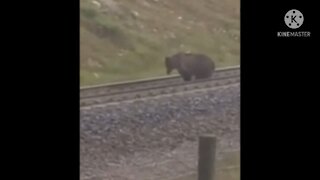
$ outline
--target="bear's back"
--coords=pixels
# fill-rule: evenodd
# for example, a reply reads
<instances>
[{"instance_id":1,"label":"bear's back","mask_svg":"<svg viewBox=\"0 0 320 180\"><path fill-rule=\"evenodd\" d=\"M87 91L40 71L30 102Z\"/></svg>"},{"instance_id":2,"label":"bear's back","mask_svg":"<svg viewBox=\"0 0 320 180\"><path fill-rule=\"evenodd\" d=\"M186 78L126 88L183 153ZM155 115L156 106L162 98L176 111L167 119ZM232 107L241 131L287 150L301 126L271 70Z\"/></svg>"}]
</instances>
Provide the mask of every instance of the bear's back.
<instances>
[{"instance_id":1,"label":"bear's back","mask_svg":"<svg viewBox=\"0 0 320 180\"><path fill-rule=\"evenodd\" d=\"M214 70L214 63L211 58L203 54L196 54L190 53L186 53L182 56L181 57L181 61L180 61L182 68L188 71L196 74L204 71L207 72Z\"/></svg>"}]
</instances>

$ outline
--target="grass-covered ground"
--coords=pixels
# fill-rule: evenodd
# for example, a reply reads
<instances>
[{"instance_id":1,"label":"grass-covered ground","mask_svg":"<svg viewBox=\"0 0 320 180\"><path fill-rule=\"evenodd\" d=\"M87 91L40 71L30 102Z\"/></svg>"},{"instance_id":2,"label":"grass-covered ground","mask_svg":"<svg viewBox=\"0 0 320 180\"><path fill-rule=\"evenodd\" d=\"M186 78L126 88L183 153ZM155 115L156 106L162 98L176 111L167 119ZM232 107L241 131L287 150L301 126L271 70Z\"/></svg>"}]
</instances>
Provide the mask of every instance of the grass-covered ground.
<instances>
[{"instance_id":1,"label":"grass-covered ground","mask_svg":"<svg viewBox=\"0 0 320 180\"><path fill-rule=\"evenodd\" d=\"M163 62L165 56L174 54L179 51L188 51L207 54L214 59L218 67L236 65L240 63L240 0L193 0L80 0L80 78L81 86L98 84L110 82L143 78L165 75L165 70Z\"/></svg>"}]
</instances>

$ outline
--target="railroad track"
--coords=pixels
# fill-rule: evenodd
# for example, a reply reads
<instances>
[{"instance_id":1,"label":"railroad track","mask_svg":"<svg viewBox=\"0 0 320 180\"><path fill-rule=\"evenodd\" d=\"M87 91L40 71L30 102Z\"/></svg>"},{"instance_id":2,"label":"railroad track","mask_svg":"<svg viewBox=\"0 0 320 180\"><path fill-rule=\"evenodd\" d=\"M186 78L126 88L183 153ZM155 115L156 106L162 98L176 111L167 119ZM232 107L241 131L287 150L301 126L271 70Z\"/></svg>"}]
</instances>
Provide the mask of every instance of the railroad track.
<instances>
[{"instance_id":1,"label":"railroad track","mask_svg":"<svg viewBox=\"0 0 320 180\"><path fill-rule=\"evenodd\" d=\"M213 75L210 79L199 80L188 82L184 82L179 75L162 77L132 81L117 83L95 86L80 88L80 106L83 107L107 103L116 102L154 96L174 93L177 92L181 92L199 89L208 88L230 84L237 83L240 81L240 67L236 66L216 70Z\"/></svg>"}]
</instances>

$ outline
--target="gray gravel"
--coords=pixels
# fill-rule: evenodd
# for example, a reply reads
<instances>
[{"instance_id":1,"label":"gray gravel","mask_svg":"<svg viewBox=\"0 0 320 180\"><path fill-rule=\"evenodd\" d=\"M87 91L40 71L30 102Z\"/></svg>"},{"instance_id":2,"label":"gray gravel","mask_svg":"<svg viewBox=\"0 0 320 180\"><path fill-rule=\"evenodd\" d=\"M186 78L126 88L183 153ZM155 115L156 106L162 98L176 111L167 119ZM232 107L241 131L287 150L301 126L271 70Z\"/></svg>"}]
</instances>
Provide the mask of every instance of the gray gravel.
<instances>
[{"instance_id":1,"label":"gray gravel","mask_svg":"<svg viewBox=\"0 0 320 180\"><path fill-rule=\"evenodd\" d=\"M87 179L96 175L105 173L110 169L123 164L135 164L151 163L155 160L151 157L158 153L171 152L179 147L185 142L196 142L199 134L206 133L211 133L216 135L219 139L219 146L218 152L240 149L240 91L239 84L231 86L173 95L159 98L140 100L132 102L124 102L117 104L113 104L80 111L80 173L81 179ZM142 157L137 160L137 156Z\"/></svg>"}]
</instances>

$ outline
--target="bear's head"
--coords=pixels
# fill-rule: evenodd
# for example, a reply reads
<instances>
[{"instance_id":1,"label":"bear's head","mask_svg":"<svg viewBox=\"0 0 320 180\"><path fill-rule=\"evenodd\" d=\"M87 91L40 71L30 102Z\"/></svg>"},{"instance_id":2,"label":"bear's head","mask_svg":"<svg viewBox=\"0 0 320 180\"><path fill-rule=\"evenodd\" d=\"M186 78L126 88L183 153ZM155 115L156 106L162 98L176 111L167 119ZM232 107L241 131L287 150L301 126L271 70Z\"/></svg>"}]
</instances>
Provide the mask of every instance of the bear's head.
<instances>
[{"instance_id":1,"label":"bear's head","mask_svg":"<svg viewBox=\"0 0 320 180\"><path fill-rule=\"evenodd\" d=\"M174 68L173 66L172 59L169 57L165 57L165 64L167 72L168 76Z\"/></svg>"},{"instance_id":2,"label":"bear's head","mask_svg":"<svg viewBox=\"0 0 320 180\"><path fill-rule=\"evenodd\" d=\"M179 53L175 55L170 57L166 56L168 57L165 57L165 65L167 70L167 74L169 74L173 71L171 70L178 69L180 65L180 59L182 59L182 54Z\"/></svg>"}]
</instances>

